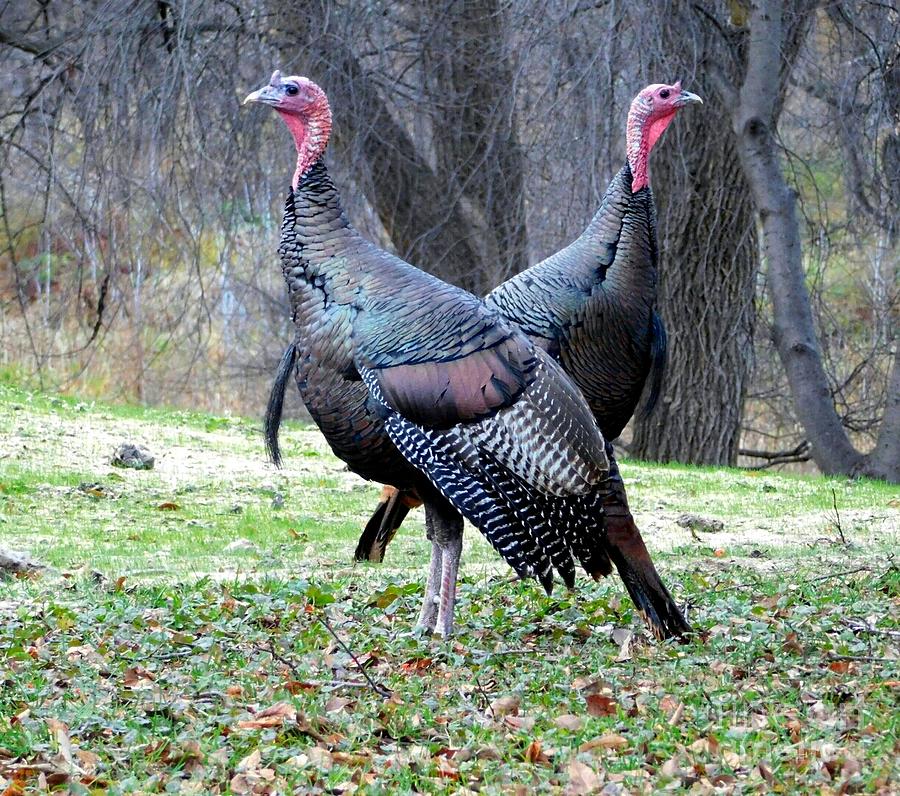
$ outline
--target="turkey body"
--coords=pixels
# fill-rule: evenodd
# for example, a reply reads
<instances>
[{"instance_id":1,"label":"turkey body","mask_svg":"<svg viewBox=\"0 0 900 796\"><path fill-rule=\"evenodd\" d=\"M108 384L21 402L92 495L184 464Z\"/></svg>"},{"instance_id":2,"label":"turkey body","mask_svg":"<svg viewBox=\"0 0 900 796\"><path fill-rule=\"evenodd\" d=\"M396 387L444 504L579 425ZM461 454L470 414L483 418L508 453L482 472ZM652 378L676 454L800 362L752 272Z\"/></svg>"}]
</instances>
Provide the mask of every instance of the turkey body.
<instances>
[{"instance_id":1,"label":"turkey body","mask_svg":"<svg viewBox=\"0 0 900 796\"><path fill-rule=\"evenodd\" d=\"M657 574L641 539L610 535L603 524L609 466L605 444L586 401L551 356L482 301L415 268L361 238L349 224L321 159L304 174L287 200L279 250L290 297L297 339L282 363L279 378L293 369L304 402L335 454L361 477L411 490L426 503L426 523L432 544L432 563L420 624L432 630L436 619L444 636L450 635L464 514L522 577L536 577L549 593L556 573L572 587L576 562L595 578L610 573L614 563L640 612L660 637L683 633L688 627ZM434 597L440 596L440 614L435 618Z\"/></svg>"},{"instance_id":2,"label":"turkey body","mask_svg":"<svg viewBox=\"0 0 900 796\"><path fill-rule=\"evenodd\" d=\"M618 437L637 408L648 377L652 381L645 412L649 412L658 395L665 361L666 341L664 326L655 311L658 254L654 203L649 185L632 193L632 171L627 162L611 181L598 210L583 233L568 246L534 266L502 283L484 301L556 359L584 396L606 441ZM388 545L411 507L418 505L415 488L385 490L381 503L362 533L354 556L359 560L381 561ZM623 524L637 533L611 444L605 447L611 465L604 502L609 522Z\"/></svg>"},{"instance_id":3,"label":"turkey body","mask_svg":"<svg viewBox=\"0 0 900 796\"><path fill-rule=\"evenodd\" d=\"M631 193L632 173L627 163L611 181L600 207L585 231L570 245L541 262L504 282L487 296L486 301L559 361L586 399L606 440L618 437L636 410L647 379L656 364L658 374L665 349L665 331L655 311L658 255L654 204L649 186ZM655 400L656 388L649 401Z\"/></svg>"}]
</instances>

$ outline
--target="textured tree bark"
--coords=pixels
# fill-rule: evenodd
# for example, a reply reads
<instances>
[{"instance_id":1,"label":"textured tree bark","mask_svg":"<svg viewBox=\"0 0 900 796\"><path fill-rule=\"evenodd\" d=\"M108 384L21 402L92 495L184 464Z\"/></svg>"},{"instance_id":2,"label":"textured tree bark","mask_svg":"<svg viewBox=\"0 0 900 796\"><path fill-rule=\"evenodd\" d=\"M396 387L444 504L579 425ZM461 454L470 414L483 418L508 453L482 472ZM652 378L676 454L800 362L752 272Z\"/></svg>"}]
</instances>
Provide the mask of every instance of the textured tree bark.
<instances>
[{"instance_id":1,"label":"textured tree bark","mask_svg":"<svg viewBox=\"0 0 900 796\"><path fill-rule=\"evenodd\" d=\"M717 465L736 465L742 414L752 360L758 254L752 199L737 160L734 138L724 133L734 98L721 90L695 58L697 53L719 53L718 63L730 64L728 49L717 30L687 6L676 3L660 17L660 61L653 65L653 80L670 80L678 74L695 75L684 87L703 96L704 105L688 108L672 123L651 157L651 179L657 206L660 254L658 307L669 335L669 356L661 399L651 417L636 421L631 452L643 459Z\"/></svg>"},{"instance_id":2,"label":"textured tree bark","mask_svg":"<svg viewBox=\"0 0 900 796\"><path fill-rule=\"evenodd\" d=\"M515 97L509 89L515 82L502 25L504 12L498 0L478 0L449 4L444 0L430 0L427 28L424 32L423 68L427 89L435 108L434 139L439 174L452 175L452 182L459 185L464 213L469 217L480 263L488 266L482 270L482 284L472 291L480 296L527 265L527 247L523 155L515 127Z\"/></svg>"},{"instance_id":3,"label":"textured tree bark","mask_svg":"<svg viewBox=\"0 0 900 796\"><path fill-rule=\"evenodd\" d=\"M896 346L885 409L876 446L864 462L863 471L868 477L881 478L893 483L900 483L900 345Z\"/></svg>"},{"instance_id":4,"label":"textured tree bark","mask_svg":"<svg viewBox=\"0 0 900 796\"><path fill-rule=\"evenodd\" d=\"M514 127L511 56L504 43L503 12L497 0L480 0L470 3L436 3L431 14L414 13L418 24L430 23L420 38L438 37L440 66L421 88L421 113L433 113L432 140L413 136L391 112L380 87L352 47L354 31L367 12L352 8L337 9L311 2L303 12L293 5L272 7L276 26L283 33L285 56L295 52L298 41L303 43L310 77L321 80L336 111L331 148L344 163L364 172L359 183L400 256L450 282L480 295L526 265L526 244L522 156ZM417 55L428 69L428 47L427 43ZM436 157L419 145L423 140L434 148ZM435 15L441 18L435 31Z\"/></svg>"},{"instance_id":5,"label":"textured tree bark","mask_svg":"<svg viewBox=\"0 0 900 796\"><path fill-rule=\"evenodd\" d=\"M782 3L775 0L757 0L752 4L746 74L741 88L733 125L742 167L750 184L762 225L763 243L773 307L775 343L787 374L796 413L804 427L811 445L812 458L823 473L856 475L885 457L891 459L896 481L897 442L890 430L890 423L899 421L896 394L886 416L878 453L867 462L851 443L836 412L829 383L823 367L805 282L795 194L785 181L778 157L778 149L774 135L778 104L777 84L770 77L783 69L782 49L786 37ZM888 477L888 472L878 472L879 477ZM900 381L895 368L893 381Z\"/></svg>"}]
</instances>

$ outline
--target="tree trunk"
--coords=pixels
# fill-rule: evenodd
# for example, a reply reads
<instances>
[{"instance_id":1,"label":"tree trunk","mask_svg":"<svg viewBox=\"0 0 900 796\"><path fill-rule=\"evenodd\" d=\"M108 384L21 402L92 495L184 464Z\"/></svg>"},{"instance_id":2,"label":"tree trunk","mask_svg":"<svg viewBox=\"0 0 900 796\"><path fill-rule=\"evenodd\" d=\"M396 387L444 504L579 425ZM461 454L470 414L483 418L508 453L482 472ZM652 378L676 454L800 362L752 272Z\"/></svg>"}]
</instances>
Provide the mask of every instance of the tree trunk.
<instances>
[{"instance_id":1,"label":"tree trunk","mask_svg":"<svg viewBox=\"0 0 900 796\"><path fill-rule=\"evenodd\" d=\"M705 105L688 108L677 116L651 155L651 179L657 206L660 254L658 307L668 331L669 355L661 399L650 418L636 421L631 452L644 459L718 465L736 465L743 408L752 361L758 250L751 197L737 162L734 139L725 133L733 97L719 91L704 67L709 60L730 64L728 48L718 31L686 4L673 3L658 14L662 46L657 44L658 59L652 66L651 81L668 81L678 74L695 76L684 87L701 95Z\"/></svg>"},{"instance_id":2,"label":"tree trunk","mask_svg":"<svg viewBox=\"0 0 900 796\"><path fill-rule=\"evenodd\" d=\"M311 2L302 12L294 5L272 6L276 26L283 36L286 61L296 52L299 41L304 49L304 67L328 92L335 114L331 150L354 175L399 255L417 266L477 294L485 293L505 276L525 266L525 232L522 154L514 132L511 56L504 42L504 17L495 0L480 0L474 3L438 4L428 16L409 13L414 22L405 21L402 3L392 9L398 26L420 26L423 19L430 24L412 58L428 68L429 37L437 37L442 68L420 87L416 115L433 114L431 139L413 135L388 102L393 89L401 97L410 90L407 84L408 62L384 60L371 72L353 46L369 24L384 26L381 9L358 6L337 7ZM434 15L444 16L436 32Z\"/></svg>"},{"instance_id":3,"label":"tree trunk","mask_svg":"<svg viewBox=\"0 0 900 796\"><path fill-rule=\"evenodd\" d=\"M427 29L422 31L424 81L435 110L433 119L434 141L439 173L450 176L459 187L463 212L470 220L479 259L475 267L482 281L471 291L481 296L528 264L523 177L524 161L515 126L515 96L508 88L515 83L504 28L504 12L497 0L471 0L465 3L448 3L444 0L430 0L429 14L422 17ZM478 280L474 277L466 281L474 285Z\"/></svg>"},{"instance_id":4,"label":"tree trunk","mask_svg":"<svg viewBox=\"0 0 900 796\"><path fill-rule=\"evenodd\" d=\"M786 183L779 160L775 131L779 102L777 81L771 79L783 69L783 49L787 36L782 3L777 0L756 0L752 3L746 72L733 120L741 163L751 187L760 218L773 307L775 343L788 378L797 417L803 425L811 445L812 458L823 473L855 475L862 472L894 481L898 480L898 453L900 449L900 376L896 359L892 377L892 389L877 446L872 455L866 458L851 444L834 405L832 393L822 362L805 281L795 193Z\"/></svg>"}]
</instances>

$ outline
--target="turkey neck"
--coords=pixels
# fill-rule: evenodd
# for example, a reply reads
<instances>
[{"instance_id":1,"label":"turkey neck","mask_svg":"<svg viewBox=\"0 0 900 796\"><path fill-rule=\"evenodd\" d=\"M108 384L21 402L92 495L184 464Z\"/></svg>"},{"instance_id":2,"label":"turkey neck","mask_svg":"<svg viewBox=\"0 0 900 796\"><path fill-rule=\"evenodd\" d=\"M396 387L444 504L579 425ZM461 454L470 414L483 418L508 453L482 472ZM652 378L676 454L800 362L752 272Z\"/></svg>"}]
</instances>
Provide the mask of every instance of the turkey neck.
<instances>
[{"instance_id":1,"label":"turkey neck","mask_svg":"<svg viewBox=\"0 0 900 796\"><path fill-rule=\"evenodd\" d=\"M655 230L655 214L652 194L648 185L632 193L632 173L627 162L610 183L602 204L581 237L601 260L609 263L602 276L604 293L616 296L616 304L633 305L635 301L642 301L651 307L654 303L657 284L657 246Z\"/></svg>"},{"instance_id":2,"label":"turkey neck","mask_svg":"<svg viewBox=\"0 0 900 796\"><path fill-rule=\"evenodd\" d=\"M343 211L339 194L332 181L321 157L297 179L297 184L287 201L282 229L282 243L280 249L283 265L283 272L291 293L292 303L296 306L298 291L309 285L324 289L325 283L344 273L347 278L351 277L348 259L336 256L346 251L358 237Z\"/></svg>"}]
</instances>

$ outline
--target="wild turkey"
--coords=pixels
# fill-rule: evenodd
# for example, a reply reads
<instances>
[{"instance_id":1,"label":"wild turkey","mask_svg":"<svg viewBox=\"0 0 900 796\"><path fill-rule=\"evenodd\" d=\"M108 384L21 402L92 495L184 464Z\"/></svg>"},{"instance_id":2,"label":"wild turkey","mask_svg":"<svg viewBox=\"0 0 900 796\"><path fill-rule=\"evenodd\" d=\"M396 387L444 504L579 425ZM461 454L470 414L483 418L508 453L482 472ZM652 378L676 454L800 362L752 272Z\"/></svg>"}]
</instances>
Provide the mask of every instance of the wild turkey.
<instances>
[{"instance_id":1,"label":"wild turkey","mask_svg":"<svg viewBox=\"0 0 900 796\"><path fill-rule=\"evenodd\" d=\"M594 578L610 573L614 562L635 604L655 633L663 638L690 630L659 577L638 533L609 537L603 529L602 488L608 467L603 440L585 400L552 358L476 297L430 276L363 239L349 224L322 158L332 124L325 92L307 79L274 73L269 84L246 98L274 106L291 131L298 151L297 166L286 205L279 251L290 292L297 337L278 370L281 386L294 366L302 399L336 454L363 478L392 483L385 462L402 471L401 488L414 488L425 503L432 558L419 624L431 632L437 624L445 638L451 634L464 516L476 526L521 577L536 577L550 593L556 571L568 586L574 586L575 560ZM428 478L426 483L399 466L397 452ZM277 458L277 422L270 422L268 439ZM280 412L270 402L269 417Z\"/></svg>"},{"instance_id":2,"label":"wild turkey","mask_svg":"<svg viewBox=\"0 0 900 796\"><path fill-rule=\"evenodd\" d=\"M654 84L646 87L631 101L626 130L627 162L611 181L596 215L578 239L542 262L504 282L487 296L486 303L522 329L533 341L556 358L586 398L606 440L618 438L637 406L647 378L652 381L644 413L650 413L659 393L666 352L666 337L663 323L655 311L658 254L654 203L648 180L648 154L682 105L703 100L675 85ZM355 553L356 560L379 561L410 508L418 505L415 490L385 488L375 513L364 528ZM611 445L606 443L611 469L607 484L607 526L634 524Z\"/></svg>"}]
</instances>

